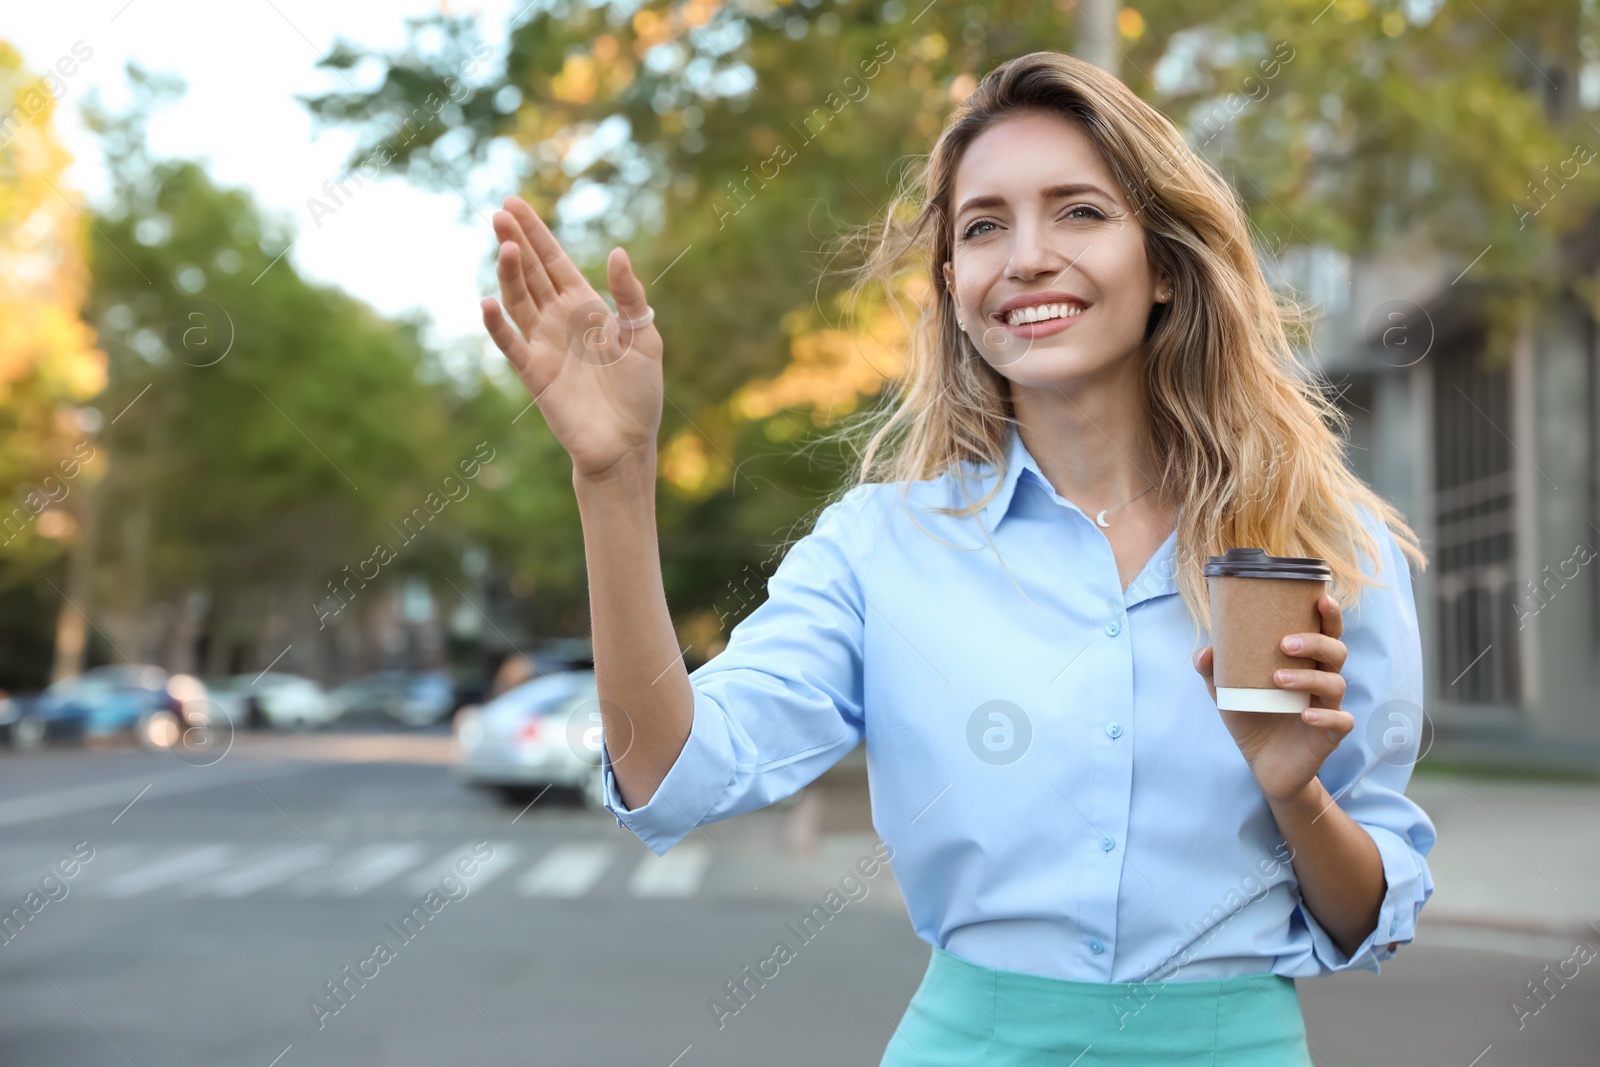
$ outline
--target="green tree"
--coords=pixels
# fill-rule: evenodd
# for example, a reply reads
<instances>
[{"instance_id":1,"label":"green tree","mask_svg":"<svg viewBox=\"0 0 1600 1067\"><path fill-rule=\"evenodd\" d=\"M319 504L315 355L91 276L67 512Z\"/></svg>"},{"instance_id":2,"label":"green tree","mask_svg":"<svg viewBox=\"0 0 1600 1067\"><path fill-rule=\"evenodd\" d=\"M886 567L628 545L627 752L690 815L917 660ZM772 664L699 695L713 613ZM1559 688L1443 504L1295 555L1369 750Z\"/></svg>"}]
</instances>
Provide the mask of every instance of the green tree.
<instances>
[{"instance_id":1,"label":"green tree","mask_svg":"<svg viewBox=\"0 0 1600 1067\"><path fill-rule=\"evenodd\" d=\"M74 457L74 448L87 440L76 409L103 386L106 361L79 312L89 281L83 254L85 227L62 175L69 159L53 131L56 97L50 82L29 72L17 50L0 40L0 494L0 689L31 688L47 682L63 573L63 552L76 536L75 506L94 477Z\"/></svg>"},{"instance_id":2,"label":"green tree","mask_svg":"<svg viewBox=\"0 0 1600 1067\"><path fill-rule=\"evenodd\" d=\"M883 341L877 308L842 319L843 260L827 254L831 237L880 217L903 172L930 148L949 109L1000 61L1034 50L1074 48L1073 5L864 2L722 5L713 0L617 5L551 0L511 27L506 54L490 55L470 18L439 17L414 22L408 48L374 56L341 44L326 62L337 69L376 59L385 73L373 91L332 91L306 101L316 117L366 132L353 161L379 150L413 181L459 190L496 145L513 147L529 166L524 192L596 282L609 246L625 241L668 342L664 458L684 442L681 470L702 476L663 479L675 502L662 518L669 571L683 567L673 604L704 611L729 576L766 553L749 547L804 515L839 474L841 456L815 467L815 427L872 398L895 363L862 356ZM1468 261L1488 249L1476 271L1500 281L1494 300L1507 305L1561 276L1550 267L1560 237L1580 224L1594 200L1597 173L1579 147L1600 145L1576 86L1600 74L1592 11L1571 5L1484 0L1470 5L1334 0L1245 0L1200 8L1178 0L1155 0L1120 13L1117 45L1125 81L1164 112L1235 182L1266 252L1306 245L1358 254L1422 248ZM785 380L783 406L749 402L752 384ZM808 396L802 364L833 331L835 359L816 361Z\"/></svg>"},{"instance_id":3,"label":"green tree","mask_svg":"<svg viewBox=\"0 0 1600 1067\"><path fill-rule=\"evenodd\" d=\"M86 315L97 328L110 360L110 385L99 401L108 423L102 437L111 459L102 508L112 525L100 561L99 603L144 642L152 604L182 605L193 590L211 603L213 669L225 669L227 649L254 641L268 612L284 614L296 630L317 629L316 607L345 569L368 557L390 529L469 454L452 425L454 403L414 323L390 323L345 294L301 280L284 254L292 236L263 218L246 193L218 188L192 161L152 161L143 145L143 117L178 86L130 68L137 103L128 115L91 114L106 144L114 181L113 199L96 222L89 252L94 278ZM431 558L423 551L409 554L401 569L424 569Z\"/></svg>"}]
</instances>

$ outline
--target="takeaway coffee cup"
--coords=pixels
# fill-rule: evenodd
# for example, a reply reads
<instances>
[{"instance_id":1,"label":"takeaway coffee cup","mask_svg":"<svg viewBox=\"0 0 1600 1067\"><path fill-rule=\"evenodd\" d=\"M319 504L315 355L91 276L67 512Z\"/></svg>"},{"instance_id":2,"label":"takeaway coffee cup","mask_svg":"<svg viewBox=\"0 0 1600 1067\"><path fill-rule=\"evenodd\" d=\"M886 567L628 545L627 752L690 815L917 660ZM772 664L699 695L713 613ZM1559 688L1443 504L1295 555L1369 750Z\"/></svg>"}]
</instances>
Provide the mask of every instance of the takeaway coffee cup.
<instances>
[{"instance_id":1,"label":"takeaway coffee cup","mask_svg":"<svg viewBox=\"0 0 1600 1067\"><path fill-rule=\"evenodd\" d=\"M1260 548L1232 548L1224 555L1210 557L1203 570L1208 587L1213 648L1213 678L1220 710L1298 714L1310 704L1310 693L1279 688L1272 679L1279 668L1310 669L1316 665L1313 659L1289 656L1281 650L1282 638L1292 633L1321 633L1321 620L1315 604L1332 579L1331 570L1323 558L1273 557Z\"/></svg>"}]
</instances>

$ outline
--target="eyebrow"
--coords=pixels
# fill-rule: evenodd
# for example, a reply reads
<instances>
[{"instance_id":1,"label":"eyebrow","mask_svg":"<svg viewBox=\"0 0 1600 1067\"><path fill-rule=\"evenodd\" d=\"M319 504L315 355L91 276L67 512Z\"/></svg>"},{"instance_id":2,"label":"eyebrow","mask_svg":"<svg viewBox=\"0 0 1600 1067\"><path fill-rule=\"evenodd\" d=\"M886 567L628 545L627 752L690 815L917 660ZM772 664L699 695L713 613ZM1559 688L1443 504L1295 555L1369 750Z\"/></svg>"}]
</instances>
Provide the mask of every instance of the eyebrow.
<instances>
[{"instance_id":1,"label":"eyebrow","mask_svg":"<svg viewBox=\"0 0 1600 1067\"><path fill-rule=\"evenodd\" d=\"M1047 187L1040 191L1043 199L1052 200L1093 192L1111 203L1116 204L1115 198L1095 184L1079 182L1059 184ZM971 198L964 202L952 218L959 219L967 212L974 209L1003 206L1006 202L1005 197L991 194Z\"/></svg>"}]
</instances>

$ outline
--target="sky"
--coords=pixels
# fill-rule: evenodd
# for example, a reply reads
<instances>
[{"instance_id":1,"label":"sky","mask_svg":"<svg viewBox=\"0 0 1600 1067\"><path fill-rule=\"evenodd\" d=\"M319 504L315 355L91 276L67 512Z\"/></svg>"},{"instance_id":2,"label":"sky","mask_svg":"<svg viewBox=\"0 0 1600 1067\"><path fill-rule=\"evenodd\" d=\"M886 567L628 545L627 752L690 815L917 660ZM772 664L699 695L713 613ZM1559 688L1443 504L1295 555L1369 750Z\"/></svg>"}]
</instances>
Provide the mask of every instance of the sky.
<instances>
[{"instance_id":1,"label":"sky","mask_svg":"<svg viewBox=\"0 0 1600 1067\"><path fill-rule=\"evenodd\" d=\"M312 116L295 97L347 87L343 77L315 66L338 38L373 49L394 50L405 43L405 18L438 13L477 14L483 39L495 50L484 73L500 70L509 18L526 10L527 0L170 0L88 0L74 3L7 3L0 35L20 51L28 68L39 73L78 46L93 53L67 81L56 111L57 135L75 158L67 181L93 204L103 203L109 185L97 139L85 128L79 107L93 89L115 111L128 103L125 64L131 59L149 71L180 76L188 85L184 97L157 112L149 128L150 149L158 157L201 159L218 185L247 188L266 214L292 220L298 235L287 258L306 278L340 287L390 317L420 309L433 319L432 341L450 346L465 340L493 354L482 329L477 301L494 293L491 257L495 243L486 218L518 184L514 158L485 168L464 191L472 207L457 193L431 194L395 176L364 186L318 226L305 203L341 172L358 139L352 128L314 130Z\"/></svg>"}]
</instances>

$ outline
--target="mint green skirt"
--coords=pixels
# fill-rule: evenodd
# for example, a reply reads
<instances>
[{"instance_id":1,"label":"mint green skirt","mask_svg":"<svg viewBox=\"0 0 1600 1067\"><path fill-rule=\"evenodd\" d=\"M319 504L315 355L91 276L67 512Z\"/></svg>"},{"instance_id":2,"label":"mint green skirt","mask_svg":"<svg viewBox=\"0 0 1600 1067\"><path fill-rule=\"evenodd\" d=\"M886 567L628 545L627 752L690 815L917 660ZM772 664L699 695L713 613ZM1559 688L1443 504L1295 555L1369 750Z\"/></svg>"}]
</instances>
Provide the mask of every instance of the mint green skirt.
<instances>
[{"instance_id":1,"label":"mint green skirt","mask_svg":"<svg viewBox=\"0 0 1600 1067\"><path fill-rule=\"evenodd\" d=\"M1267 974L1212 980L1133 983L1079 982L987 968L934 946L929 966L882 1058L880 1067L1032 1067L1046 1064L1065 1067L1312 1067L1299 1000L1293 979Z\"/></svg>"}]
</instances>

